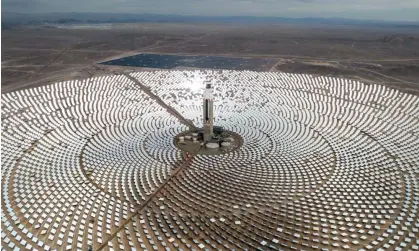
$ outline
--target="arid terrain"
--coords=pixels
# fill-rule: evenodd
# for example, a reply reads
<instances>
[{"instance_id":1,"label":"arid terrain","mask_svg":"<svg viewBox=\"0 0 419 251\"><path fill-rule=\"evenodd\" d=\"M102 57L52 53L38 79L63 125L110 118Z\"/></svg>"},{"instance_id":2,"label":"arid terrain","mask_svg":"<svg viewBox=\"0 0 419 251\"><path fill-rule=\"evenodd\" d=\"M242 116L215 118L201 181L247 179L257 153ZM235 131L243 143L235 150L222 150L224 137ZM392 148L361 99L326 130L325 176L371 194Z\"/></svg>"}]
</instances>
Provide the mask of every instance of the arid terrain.
<instances>
[{"instance_id":1,"label":"arid terrain","mask_svg":"<svg viewBox=\"0 0 419 251\"><path fill-rule=\"evenodd\" d=\"M192 24L126 24L46 26L24 26L3 30L2 39L2 93L60 81L106 74L110 71L122 71L129 67L107 66L96 64L108 60L145 52L166 54L243 56L252 57L273 58L277 63L267 70L295 73L304 73L344 77L370 83L382 84L413 93L419 93L419 31L416 27L340 26L316 25L307 26L286 24L261 26ZM134 68L138 71L144 68Z\"/></svg>"}]
</instances>

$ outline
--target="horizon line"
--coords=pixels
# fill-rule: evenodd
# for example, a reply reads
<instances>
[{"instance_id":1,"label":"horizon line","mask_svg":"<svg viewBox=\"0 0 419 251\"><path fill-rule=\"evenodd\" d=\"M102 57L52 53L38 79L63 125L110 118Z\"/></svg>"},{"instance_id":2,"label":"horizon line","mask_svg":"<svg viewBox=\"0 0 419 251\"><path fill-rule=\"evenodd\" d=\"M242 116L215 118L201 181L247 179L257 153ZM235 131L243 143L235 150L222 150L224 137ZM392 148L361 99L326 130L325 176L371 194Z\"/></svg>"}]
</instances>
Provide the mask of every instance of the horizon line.
<instances>
[{"instance_id":1,"label":"horizon line","mask_svg":"<svg viewBox=\"0 0 419 251\"><path fill-rule=\"evenodd\" d=\"M100 12L84 11L76 12L78 11L66 12L57 12L59 11L51 12L23 12L3 11L2 9L1 13L4 14L37 15L60 14L102 14L125 15L142 15L165 16L182 17L215 18L250 18L273 19L309 19L330 20L355 21L373 22L388 23L404 23L419 24L419 20L389 20L369 18L352 18L332 16L333 17L324 17L302 16L291 17L283 16L276 16L266 15L268 16L260 15L208 15L186 14L165 14L149 13L145 12L141 13L125 12Z\"/></svg>"}]
</instances>

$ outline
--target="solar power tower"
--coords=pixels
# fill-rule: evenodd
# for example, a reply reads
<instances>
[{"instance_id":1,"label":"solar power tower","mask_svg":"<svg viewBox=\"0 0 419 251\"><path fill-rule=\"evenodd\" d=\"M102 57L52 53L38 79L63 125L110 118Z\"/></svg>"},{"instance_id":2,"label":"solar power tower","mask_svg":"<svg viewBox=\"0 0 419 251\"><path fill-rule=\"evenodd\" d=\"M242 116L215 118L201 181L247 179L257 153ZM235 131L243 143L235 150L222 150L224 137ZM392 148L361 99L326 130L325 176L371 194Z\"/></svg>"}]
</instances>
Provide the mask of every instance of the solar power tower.
<instances>
[{"instance_id":1,"label":"solar power tower","mask_svg":"<svg viewBox=\"0 0 419 251\"><path fill-rule=\"evenodd\" d=\"M206 83L206 87L203 94L203 122L204 128L203 126L204 137L204 141L207 142L211 140L213 133L213 123L214 119L213 112L213 91L210 83Z\"/></svg>"}]
</instances>

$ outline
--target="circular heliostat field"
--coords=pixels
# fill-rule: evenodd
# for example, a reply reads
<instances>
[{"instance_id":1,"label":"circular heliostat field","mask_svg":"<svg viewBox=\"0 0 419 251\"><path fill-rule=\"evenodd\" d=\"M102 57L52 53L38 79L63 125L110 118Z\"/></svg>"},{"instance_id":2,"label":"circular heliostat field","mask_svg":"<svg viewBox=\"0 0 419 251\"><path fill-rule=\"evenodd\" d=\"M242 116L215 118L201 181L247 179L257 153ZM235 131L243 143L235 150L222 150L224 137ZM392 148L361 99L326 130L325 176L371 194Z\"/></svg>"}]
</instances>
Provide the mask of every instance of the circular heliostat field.
<instances>
[{"instance_id":1,"label":"circular heliostat field","mask_svg":"<svg viewBox=\"0 0 419 251\"><path fill-rule=\"evenodd\" d=\"M419 158L419 97L377 85L367 85L356 81L299 74L241 71L152 71L63 82L2 95L2 248L9 250L53 249L106 250L219 249L224 250L287 249L418 250ZM202 127L202 89L204 80L210 81L214 89L214 123L240 136L240 146L222 154L185 154L185 149L178 148L174 139L191 128L184 121L191 121L198 128Z\"/></svg>"}]
</instances>

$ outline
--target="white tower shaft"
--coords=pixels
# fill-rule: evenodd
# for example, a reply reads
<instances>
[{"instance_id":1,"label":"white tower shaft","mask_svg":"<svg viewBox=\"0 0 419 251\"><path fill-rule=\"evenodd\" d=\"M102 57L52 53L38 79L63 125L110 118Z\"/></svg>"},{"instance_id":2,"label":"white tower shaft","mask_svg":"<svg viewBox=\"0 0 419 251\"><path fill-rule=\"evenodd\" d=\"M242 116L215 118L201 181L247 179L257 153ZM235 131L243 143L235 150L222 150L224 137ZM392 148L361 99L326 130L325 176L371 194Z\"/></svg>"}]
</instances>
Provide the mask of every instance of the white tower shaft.
<instances>
[{"instance_id":1,"label":"white tower shaft","mask_svg":"<svg viewBox=\"0 0 419 251\"><path fill-rule=\"evenodd\" d=\"M213 119L214 121L213 112L213 92L211 86L211 84L206 84L206 88L203 94L203 121L204 129L203 127L204 135L204 141L210 141L212 137L213 131Z\"/></svg>"}]
</instances>

